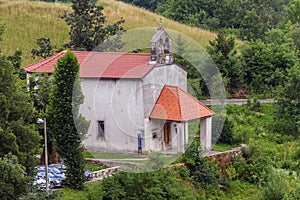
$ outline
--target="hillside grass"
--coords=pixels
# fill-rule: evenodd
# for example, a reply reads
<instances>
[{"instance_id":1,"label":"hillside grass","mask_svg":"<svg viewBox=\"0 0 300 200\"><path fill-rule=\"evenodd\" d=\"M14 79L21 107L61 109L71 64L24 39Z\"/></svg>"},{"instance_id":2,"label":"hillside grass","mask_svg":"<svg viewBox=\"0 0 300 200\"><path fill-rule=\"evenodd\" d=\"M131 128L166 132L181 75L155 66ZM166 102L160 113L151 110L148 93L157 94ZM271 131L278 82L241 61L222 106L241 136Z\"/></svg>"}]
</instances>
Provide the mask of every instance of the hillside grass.
<instances>
[{"instance_id":1,"label":"hillside grass","mask_svg":"<svg viewBox=\"0 0 300 200\"><path fill-rule=\"evenodd\" d=\"M59 47L68 42L69 38L68 33L69 29L66 23L61 17L64 13L64 10L71 12L70 4L41 2L37 1L18 1L0 0L0 23L5 25L5 32L3 36L3 40L0 44L3 53L8 54L12 54L19 49L23 51L22 59L23 59L22 67L37 61L31 57L31 49L35 47L36 39L42 37L50 37L52 44ZM213 40L216 36L214 33L198 28L185 25L165 18L141 8L136 7L122 2L109 0L102 0L98 2L104 6L104 13L107 17L108 23L112 23L122 18L125 19L124 29L129 30L146 27L159 27L161 17L164 28L180 32L198 42L200 45L205 46L209 43L209 40Z\"/></svg>"}]
</instances>

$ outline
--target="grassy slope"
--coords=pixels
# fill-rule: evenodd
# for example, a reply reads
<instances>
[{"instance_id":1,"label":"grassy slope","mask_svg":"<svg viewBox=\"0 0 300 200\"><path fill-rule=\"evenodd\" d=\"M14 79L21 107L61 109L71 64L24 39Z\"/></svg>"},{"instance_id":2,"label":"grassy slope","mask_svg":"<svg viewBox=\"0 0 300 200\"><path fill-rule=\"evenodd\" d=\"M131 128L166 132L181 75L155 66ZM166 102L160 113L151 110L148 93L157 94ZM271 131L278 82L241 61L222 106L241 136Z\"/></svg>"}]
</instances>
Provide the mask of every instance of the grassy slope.
<instances>
[{"instance_id":1,"label":"grassy slope","mask_svg":"<svg viewBox=\"0 0 300 200\"><path fill-rule=\"evenodd\" d=\"M12 54L18 49L23 50L23 66L34 62L30 53L35 44L36 39L42 37L50 37L53 44L57 46L60 46L68 41L68 27L64 21L59 17L64 14L64 10L71 10L69 5L57 3L52 3L25 1L16 1L0 0L0 23L5 23L5 32L1 44L1 48L5 54ZM178 31L192 38L204 46L208 44L208 41L214 39L215 34L195 27L184 25L162 17L149 11L126 4L122 2L109 0L101 0L100 2L105 8L104 13L107 17L108 23L112 23L123 17L126 21L124 26L126 30L144 27L157 27L160 22L161 17L164 27Z\"/></svg>"}]
</instances>

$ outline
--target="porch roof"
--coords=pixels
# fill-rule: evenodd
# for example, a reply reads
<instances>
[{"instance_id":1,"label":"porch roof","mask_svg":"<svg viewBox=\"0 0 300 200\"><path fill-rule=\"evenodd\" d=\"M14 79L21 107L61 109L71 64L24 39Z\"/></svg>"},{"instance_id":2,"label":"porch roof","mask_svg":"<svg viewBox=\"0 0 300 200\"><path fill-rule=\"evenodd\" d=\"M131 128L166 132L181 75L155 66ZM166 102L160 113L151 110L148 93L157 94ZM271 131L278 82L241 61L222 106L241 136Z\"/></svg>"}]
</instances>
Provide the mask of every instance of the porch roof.
<instances>
[{"instance_id":1,"label":"porch roof","mask_svg":"<svg viewBox=\"0 0 300 200\"><path fill-rule=\"evenodd\" d=\"M176 86L171 86L165 85L161 92L160 96L159 96L155 105L150 115L150 119L159 119L173 121L186 121L208 117L214 115L214 112L207 107L195 98L180 88Z\"/></svg>"}]
</instances>

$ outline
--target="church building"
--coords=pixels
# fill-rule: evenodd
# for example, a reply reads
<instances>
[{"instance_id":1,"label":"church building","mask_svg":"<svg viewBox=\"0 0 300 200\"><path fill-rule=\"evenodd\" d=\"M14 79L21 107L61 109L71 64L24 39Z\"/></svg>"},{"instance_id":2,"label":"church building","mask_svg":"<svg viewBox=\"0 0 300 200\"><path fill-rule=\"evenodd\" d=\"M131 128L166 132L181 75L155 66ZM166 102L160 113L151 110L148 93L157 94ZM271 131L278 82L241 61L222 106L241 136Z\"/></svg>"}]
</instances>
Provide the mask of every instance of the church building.
<instances>
[{"instance_id":1,"label":"church building","mask_svg":"<svg viewBox=\"0 0 300 200\"><path fill-rule=\"evenodd\" d=\"M171 151L179 154L184 152L188 139L188 122L191 120L200 119L201 124L200 133L201 144L203 149L210 150L211 146L211 118L214 114L211 110L189 94L187 92L187 70L175 62L172 52L172 39L161 25L150 41L151 53L147 54L143 53L99 52L72 51L77 58L80 65L80 75L82 91L84 96L84 102L80 108L80 113L91 123L86 137L83 141L84 147L90 151L132 153L155 151ZM53 56L23 68L27 73L28 78L34 73L40 73L45 72L51 74L54 70L58 59L67 52L63 51Z\"/></svg>"}]
</instances>

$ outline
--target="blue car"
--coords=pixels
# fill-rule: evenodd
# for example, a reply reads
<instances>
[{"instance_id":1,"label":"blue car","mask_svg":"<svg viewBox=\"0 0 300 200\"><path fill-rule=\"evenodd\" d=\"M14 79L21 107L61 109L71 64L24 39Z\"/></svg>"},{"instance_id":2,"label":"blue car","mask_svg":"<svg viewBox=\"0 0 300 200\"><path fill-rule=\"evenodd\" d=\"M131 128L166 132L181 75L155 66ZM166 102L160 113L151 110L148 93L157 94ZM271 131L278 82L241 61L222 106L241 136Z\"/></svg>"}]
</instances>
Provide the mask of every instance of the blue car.
<instances>
[{"instance_id":1,"label":"blue car","mask_svg":"<svg viewBox=\"0 0 300 200\"><path fill-rule=\"evenodd\" d=\"M48 172L54 174L54 175L62 178L65 179L65 173L60 170L57 168L51 165L49 165L48 168ZM45 166L39 166L35 168L35 170L36 172L40 171L44 171L46 170Z\"/></svg>"},{"instance_id":2,"label":"blue car","mask_svg":"<svg viewBox=\"0 0 300 200\"><path fill-rule=\"evenodd\" d=\"M49 187L51 189L58 187L61 187L64 179L60 177L56 176L52 173L50 173L52 172L48 173ZM39 177L45 180L46 180L46 172L44 171L38 171L37 173L37 177Z\"/></svg>"},{"instance_id":3,"label":"blue car","mask_svg":"<svg viewBox=\"0 0 300 200\"><path fill-rule=\"evenodd\" d=\"M88 181L92 179L93 179L93 174L90 170L86 170L84 173L86 177L87 182Z\"/></svg>"},{"instance_id":4,"label":"blue car","mask_svg":"<svg viewBox=\"0 0 300 200\"><path fill-rule=\"evenodd\" d=\"M55 163L57 164L53 164L49 165L49 169L50 167L54 167L58 169L62 172L65 173L66 171L66 166L62 163ZM87 179L88 181L92 179L93 178L93 174L90 170L86 170L84 173L86 177L86 181Z\"/></svg>"}]
</instances>

